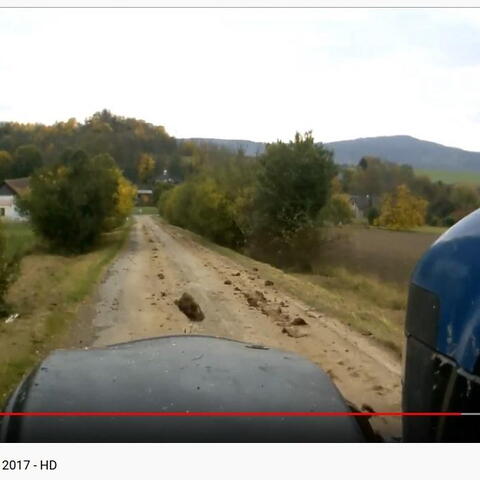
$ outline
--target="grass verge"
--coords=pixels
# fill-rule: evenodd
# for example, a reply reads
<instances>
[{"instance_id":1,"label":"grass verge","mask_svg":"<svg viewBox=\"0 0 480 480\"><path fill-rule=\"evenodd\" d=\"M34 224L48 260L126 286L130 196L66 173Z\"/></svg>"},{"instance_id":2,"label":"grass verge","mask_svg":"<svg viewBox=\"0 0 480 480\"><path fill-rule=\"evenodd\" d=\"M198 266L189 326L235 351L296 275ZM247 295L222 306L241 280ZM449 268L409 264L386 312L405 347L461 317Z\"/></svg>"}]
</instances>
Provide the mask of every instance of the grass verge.
<instances>
[{"instance_id":1,"label":"grass verge","mask_svg":"<svg viewBox=\"0 0 480 480\"><path fill-rule=\"evenodd\" d=\"M12 323L6 324L0 319L0 404L3 404L8 394L26 372L53 349L68 347L83 341L72 338L78 307L91 291L105 269L122 247L128 235L131 224L131 220L123 227L111 233L104 235L98 247L89 253L72 256L65 256L36 252L23 258L19 276L8 292L7 299L14 312L19 313L19 317Z\"/></svg>"},{"instance_id":2,"label":"grass verge","mask_svg":"<svg viewBox=\"0 0 480 480\"><path fill-rule=\"evenodd\" d=\"M6 253L7 257L11 258L16 255L20 257L24 256L32 251L37 242L36 237L29 223L28 222L2 221L1 227L5 236Z\"/></svg>"}]
</instances>

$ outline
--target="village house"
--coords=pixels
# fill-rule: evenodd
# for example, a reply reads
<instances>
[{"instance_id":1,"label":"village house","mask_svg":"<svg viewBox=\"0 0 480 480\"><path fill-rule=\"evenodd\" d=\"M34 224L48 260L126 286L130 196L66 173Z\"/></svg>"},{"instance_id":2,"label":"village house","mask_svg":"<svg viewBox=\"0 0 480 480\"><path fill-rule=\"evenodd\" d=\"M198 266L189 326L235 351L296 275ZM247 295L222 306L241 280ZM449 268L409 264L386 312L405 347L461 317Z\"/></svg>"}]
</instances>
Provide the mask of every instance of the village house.
<instances>
[{"instance_id":1,"label":"village house","mask_svg":"<svg viewBox=\"0 0 480 480\"><path fill-rule=\"evenodd\" d=\"M10 179L4 180L3 184L0 185L0 216L12 220L23 220L25 219L18 210L15 202L17 197L21 196L27 192L29 187L29 177L24 178Z\"/></svg>"},{"instance_id":2,"label":"village house","mask_svg":"<svg viewBox=\"0 0 480 480\"><path fill-rule=\"evenodd\" d=\"M368 195L350 195L350 203L356 219L362 219L366 217L369 209L373 207L378 209L380 206L380 198L376 195Z\"/></svg>"},{"instance_id":3,"label":"village house","mask_svg":"<svg viewBox=\"0 0 480 480\"><path fill-rule=\"evenodd\" d=\"M136 204L136 205L141 206L145 206L152 205L153 203L153 190L150 188L145 187L137 189Z\"/></svg>"}]
</instances>

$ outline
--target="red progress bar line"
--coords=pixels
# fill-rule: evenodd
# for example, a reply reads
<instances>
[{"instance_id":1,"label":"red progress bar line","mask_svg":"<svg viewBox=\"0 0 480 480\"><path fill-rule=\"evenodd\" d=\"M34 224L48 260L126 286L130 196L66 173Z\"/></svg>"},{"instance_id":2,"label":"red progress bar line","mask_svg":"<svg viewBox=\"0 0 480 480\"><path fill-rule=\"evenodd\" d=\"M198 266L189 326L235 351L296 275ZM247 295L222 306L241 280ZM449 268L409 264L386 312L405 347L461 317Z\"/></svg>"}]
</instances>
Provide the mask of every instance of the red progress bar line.
<instances>
[{"instance_id":1,"label":"red progress bar line","mask_svg":"<svg viewBox=\"0 0 480 480\"><path fill-rule=\"evenodd\" d=\"M461 412L0 412L0 417L104 417L324 417L379 416L401 416L462 416Z\"/></svg>"}]
</instances>

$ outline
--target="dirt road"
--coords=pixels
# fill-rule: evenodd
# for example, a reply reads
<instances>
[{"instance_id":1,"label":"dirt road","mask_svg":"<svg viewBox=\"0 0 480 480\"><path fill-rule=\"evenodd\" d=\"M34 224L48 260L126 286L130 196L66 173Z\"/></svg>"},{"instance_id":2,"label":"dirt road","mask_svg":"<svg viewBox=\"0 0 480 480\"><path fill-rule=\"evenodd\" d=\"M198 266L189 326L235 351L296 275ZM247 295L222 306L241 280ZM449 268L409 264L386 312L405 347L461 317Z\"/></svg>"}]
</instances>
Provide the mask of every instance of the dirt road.
<instances>
[{"instance_id":1,"label":"dirt road","mask_svg":"<svg viewBox=\"0 0 480 480\"><path fill-rule=\"evenodd\" d=\"M327 371L345 397L359 407L366 405L377 411L400 411L400 365L395 356L369 338L349 329L346 325L311 308L265 281L254 268L248 270L228 258L210 250L194 241L190 235L180 229L160 223L151 216L136 216L127 246L108 270L91 308L91 320L96 331L95 347L142 338L172 334L205 334L225 337L293 351L309 359ZM191 294L205 314L205 320L193 323L180 311L175 302L184 292ZM375 418L371 424L387 439L400 436L400 424L398 419Z\"/></svg>"}]
</instances>

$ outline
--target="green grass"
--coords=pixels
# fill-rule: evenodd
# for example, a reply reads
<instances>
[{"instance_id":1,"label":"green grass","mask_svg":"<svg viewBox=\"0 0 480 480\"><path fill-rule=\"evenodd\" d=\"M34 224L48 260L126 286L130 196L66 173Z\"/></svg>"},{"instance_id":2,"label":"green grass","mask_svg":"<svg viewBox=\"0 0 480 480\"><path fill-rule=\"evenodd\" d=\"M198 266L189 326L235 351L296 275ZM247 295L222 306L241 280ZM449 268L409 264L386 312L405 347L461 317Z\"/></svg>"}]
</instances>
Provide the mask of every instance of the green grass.
<instances>
[{"instance_id":1,"label":"green grass","mask_svg":"<svg viewBox=\"0 0 480 480\"><path fill-rule=\"evenodd\" d=\"M440 226L422 225L424 226L416 227L406 230L393 230L386 227L368 226L368 229L373 230L380 230L392 232L411 232L431 234L440 235L444 233L450 227Z\"/></svg>"},{"instance_id":2,"label":"green grass","mask_svg":"<svg viewBox=\"0 0 480 480\"><path fill-rule=\"evenodd\" d=\"M480 185L480 172L452 171L443 170L427 169L415 169L415 173L418 175L424 175L428 177L433 181L441 181L448 184L461 183L465 183L477 185Z\"/></svg>"},{"instance_id":3,"label":"green grass","mask_svg":"<svg viewBox=\"0 0 480 480\"><path fill-rule=\"evenodd\" d=\"M5 236L6 253L7 257L11 258L15 255L19 255L20 257L31 252L36 243L36 237L29 223L27 222L20 222L7 221L2 222L3 232Z\"/></svg>"},{"instance_id":4,"label":"green grass","mask_svg":"<svg viewBox=\"0 0 480 480\"><path fill-rule=\"evenodd\" d=\"M145 206L143 207L134 207L133 212L133 214L137 214L136 215L140 214L144 214L151 215L158 214L158 210L157 207L153 206Z\"/></svg>"},{"instance_id":5,"label":"green grass","mask_svg":"<svg viewBox=\"0 0 480 480\"><path fill-rule=\"evenodd\" d=\"M441 235L442 234L447 230L448 230L448 227L440 226L435 226L425 225L423 226L414 228L410 231L421 233L425 233Z\"/></svg>"}]
</instances>

